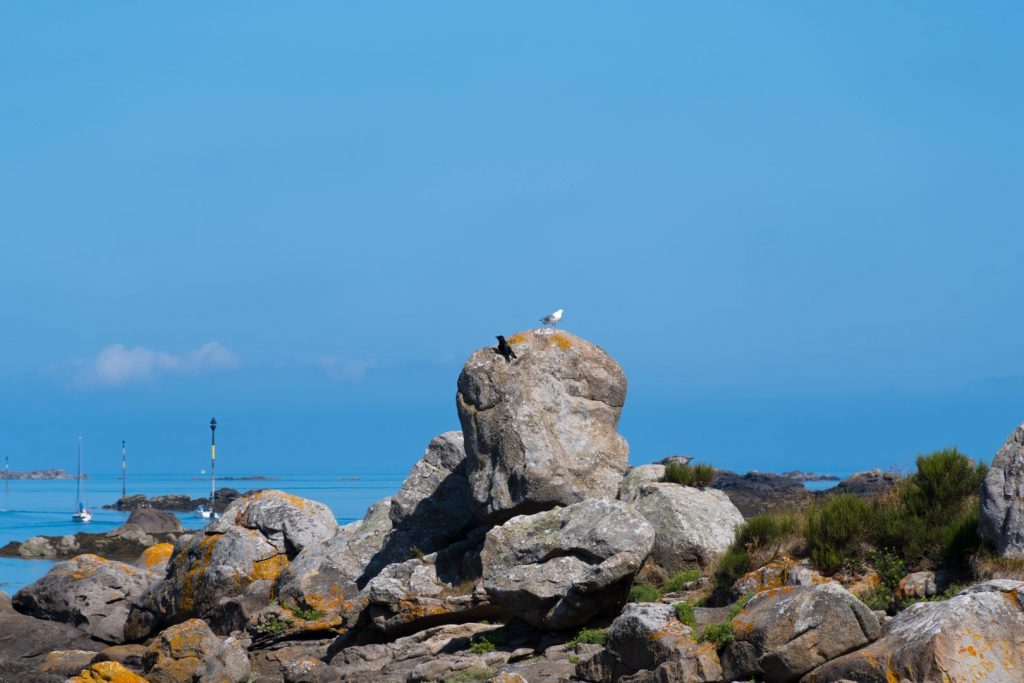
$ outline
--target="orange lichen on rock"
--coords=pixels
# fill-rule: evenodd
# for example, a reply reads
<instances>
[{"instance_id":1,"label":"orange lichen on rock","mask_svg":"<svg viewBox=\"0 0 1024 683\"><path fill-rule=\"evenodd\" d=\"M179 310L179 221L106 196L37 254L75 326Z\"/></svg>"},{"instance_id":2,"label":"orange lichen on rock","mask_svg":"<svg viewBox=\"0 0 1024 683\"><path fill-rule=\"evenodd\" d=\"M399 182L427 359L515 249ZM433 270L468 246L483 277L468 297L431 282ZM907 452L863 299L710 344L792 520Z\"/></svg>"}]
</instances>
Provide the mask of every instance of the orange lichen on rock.
<instances>
[{"instance_id":1,"label":"orange lichen on rock","mask_svg":"<svg viewBox=\"0 0 1024 683\"><path fill-rule=\"evenodd\" d=\"M280 554L267 559L255 562L249 577L250 581L265 580L275 580L288 565L289 561L286 555Z\"/></svg>"},{"instance_id":2,"label":"orange lichen on rock","mask_svg":"<svg viewBox=\"0 0 1024 683\"><path fill-rule=\"evenodd\" d=\"M345 598L345 594L341 587L337 584L331 584L328 589L328 593L325 597L322 593L311 593L305 596L305 601L310 608L326 612L352 612L356 606L354 602Z\"/></svg>"},{"instance_id":3,"label":"orange lichen on rock","mask_svg":"<svg viewBox=\"0 0 1024 683\"><path fill-rule=\"evenodd\" d=\"M563 334L555 333L550 336L551 343L556 344L561 349L565 350L571 348L572 343L570 338Z\"/></svg>"},{"instance_id":4,"label":"orange lichen on rock","mask_svg":"<svg viewBox=\"0 0 1024 683\"><path fill-rule=\"evenodd\" d=\"M259 500L263 498L277 498L286 501L296 508L301 510L306 508L308 504L309 500L278 490L264 490L249 494L248 497L253 501Z\"/></svg>"},{"instance_id":5,"label":"orange lichen on rock","mask_svg":"<svg viewBox=\"0 0 1024 683\"><path fill-rule=\"evenodd\" d=\"M161 563L168 561L174 549L174 545L170 543L159 543L145 549L141 555L139 561L146 569L150 569Z\"/></svg>"},{"instance_id":6,"label":"orange lichen on rock","mask_svg":"<svg viewBox=\"0 0 1024 683\"><path fill-rule=\"evenodd\" d=\"M88 668L81 671L78 675L68 679L68 683L147 683L146 679L136 674L119 663L112 661L104 661L93 664Z\"/></svg>"},{"instance_id":7,"label":"orange lichen on rock","mask_svg":"<svg viewBox=\"0 0 1024 683\"><path fill-rule=\"evenodd\" d=\"M72 558L71 561L77 565L75 570L71 574L71 578L75 580L81 580L93 575L99 568L100 564L109 564L107 560L95 554L84 554Z\"/></svg>"},{"instance_id":8,"label":"orange lichen on rock","mask_svg":"<svg viewBox=\"0 0 1024 683\"><path fill-rule=\"evenodd\" d=\"M517 333L510 337L507 341L511 344L516 344L528 342L526 338L522 333Z\"/></svg>"},{"instance_id":9,"label":"orange lichen on rock","mask_svg":"<svg viewBox=\"0 0 1024 683\"><path fill-rule=\"evenodd\" d=\"M211 534L199 540L199 558L187 572L181 590L179 601L179 609L181 613L191 613L194 608L197 585L197 581L203 577L210 563L213 551L221 536L220 534Z\"/></svg>"}]
</instances>

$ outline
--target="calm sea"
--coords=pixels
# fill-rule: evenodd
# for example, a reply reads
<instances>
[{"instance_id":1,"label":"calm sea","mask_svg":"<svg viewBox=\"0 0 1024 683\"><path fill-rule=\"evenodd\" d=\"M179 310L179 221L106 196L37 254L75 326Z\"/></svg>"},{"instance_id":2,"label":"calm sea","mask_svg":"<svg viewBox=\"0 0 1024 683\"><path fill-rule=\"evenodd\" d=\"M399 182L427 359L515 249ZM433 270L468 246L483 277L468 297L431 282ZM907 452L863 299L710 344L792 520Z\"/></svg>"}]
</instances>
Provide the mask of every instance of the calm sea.
<instances>
[{"instance_id":1,"label":"calm sea","mask_svg":"<svg viewBox=\"0 0 1024 683\"><path fill-rule=\"evenodd\" d=\"M121 495L120 476L98 477L83 481L85 499L94 519L86 524L72 522L71 515L75 508L75 480L18 480L0 483L0 547L11 541L23 541L35 535L57 536L84 531L100 533L113 529L126 521L129 513L102 509L102 505L114 503ZM397 492L406 476L402 474L355 475L351 477L323 476L282 477L267 481L225 481L217 483L243 492L258 489L278 489L323 503L331 508L339 522L345 524L361 518L371 503ZM183 475L135 476L128 481L128 495L140 493L150 496L169 494L187 494L194 498L208 495L210 482ZM11 594L45 574L53 564L49 561L0 558L0 589ZM178 513L185 528L199 529L205 521L194 513Z\"/></svg>"}]
</instances>

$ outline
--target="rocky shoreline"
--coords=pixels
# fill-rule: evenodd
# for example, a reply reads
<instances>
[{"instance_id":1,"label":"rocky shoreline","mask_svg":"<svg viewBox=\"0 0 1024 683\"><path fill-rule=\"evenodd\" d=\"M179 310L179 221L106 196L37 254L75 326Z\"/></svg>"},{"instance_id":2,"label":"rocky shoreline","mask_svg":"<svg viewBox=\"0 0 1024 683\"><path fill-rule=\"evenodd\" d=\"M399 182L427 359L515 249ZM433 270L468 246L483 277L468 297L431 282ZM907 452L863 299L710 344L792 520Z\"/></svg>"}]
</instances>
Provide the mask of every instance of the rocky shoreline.
<instances>
[{"instance_id":1,"label":"rocky shoreline","mask_svg":"<svg viewBox=\"0 0 1024 683\"><path fill-rule=\"evenodd\" d=\"M183 494L172 494L155 496L151 498L141 494L135 494L120 498L112 504L104 505L102 509L111 509L125 511L129 511L148 508L172 512L193 512L200 507L208 507L210 502L209 498L193 498ZM216 490L215 494L216 512L221 513L235 500L241 497L242 493L232 488L223 487Z\"/></svg>"},{"instance_id":2,"label":"rocky shoreline","mask_svg":"<svg viewBox=\"0 0 1024 683\"><path fill-rule=\"evenodd\" d=\"M651 683L781 682L1012 681L1024 667L1024 583L1009 576L1024 551L1024 426L1020 427L986 472L953 450L920 459L918 471L905 480L880 472L860 473L823 495L803 488L806 475L716 472L713 482L685 485L666 480L666 464L628 467L628 446L616 428L626 395L626 375L604 350L563 331L529 330L507 338L518 358L507 360L489 347L473 353L458 378L456 404L462 430L435 436L396 494L373 504L359 522L339 527L327 506L280 491L263 490L236 497L207 527L149 547L131 562L85 553L59 563L39 581L0 601L0 678L35 681L186 681L252 683L532 682ZM914 533L922 546L896 557L886 540ZM956 518L958 534L932 534L924 519ZM973 553L974 568L962 566L950 548ZM972 536L980 511L986 546ZM132 517L161 514L140 507ZM975 483L984 479L980 505Z\"/></svg>"}]
</instances>

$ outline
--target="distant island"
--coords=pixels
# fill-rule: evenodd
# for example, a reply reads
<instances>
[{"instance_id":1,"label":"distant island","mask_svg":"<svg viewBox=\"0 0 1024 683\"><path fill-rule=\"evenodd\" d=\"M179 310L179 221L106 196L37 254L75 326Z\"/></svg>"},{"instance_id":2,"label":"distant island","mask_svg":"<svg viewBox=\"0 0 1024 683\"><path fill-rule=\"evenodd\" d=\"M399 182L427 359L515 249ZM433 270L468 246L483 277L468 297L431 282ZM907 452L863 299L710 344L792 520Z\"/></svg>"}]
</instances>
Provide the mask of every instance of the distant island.
<instances>
[{"instance_id":1,"label":"distant island","mask_svg":"<svg viewBox=\"0 0 1024 683\"><path fill-rule=\"evenodd\" d=\"M69 474L64 469L52 468L50 469L26 471L25 472L9 471L0 471L0 480L48 480L75 479L77 475ZM88 475L84 473L80 475L82 479L89 479Z\"/></svg>"}]
</instances>

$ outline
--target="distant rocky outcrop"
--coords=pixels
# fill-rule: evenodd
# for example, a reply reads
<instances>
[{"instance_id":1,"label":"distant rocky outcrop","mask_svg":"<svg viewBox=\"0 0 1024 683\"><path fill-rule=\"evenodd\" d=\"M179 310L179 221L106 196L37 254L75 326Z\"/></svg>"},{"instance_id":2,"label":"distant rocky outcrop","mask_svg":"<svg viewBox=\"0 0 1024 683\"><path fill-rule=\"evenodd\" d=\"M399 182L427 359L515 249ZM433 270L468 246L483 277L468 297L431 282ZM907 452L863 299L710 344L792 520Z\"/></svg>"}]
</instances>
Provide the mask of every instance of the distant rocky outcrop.
<instances>
[{"instance_id":1,"label":"distant rocky outcrop","mask_svg":"<svg viewBox=\"0 0 1024 683\"><path fill-rule=\"evenodd\" d=\"M64 469L53 468L52 469L25 471L12 471L0 470L0 480L49 480L76 479L78 475L67 473ZM81 479L89 479L88 474L82 472Z\"/></svg>"},{"instance_id":2,"label":"distant rocky outcrop","mask_svg":"<svg viewBox=\"0 0 1024 683\"><path fill-rule=\"evenodd\" d=\"M145 508L150 508L172 512L193 512L201 507L209 507L209 498L193 498L183 494L172 494L155 496L150 499L140 493L119 498L114 504L104 505L102 509L111 509L127 511ZM233 488L224 487L216 490L215 495L216 509L218 513L222 512L233 502L243 495Z\"/></svg>"},{"instance_id":3,"label":"distant rocky outcrop","mask_svg":"<svg viewBox=\"0 0 1024 683\"><path fill-rule=\"evenodd\" d=\"M1017 427L994 457L981 488L981 511L978 532L1004 557L1024 557L1024 423Z\"/></svg>"},{"instance_id":4,"label":"distant rocky outcrop","mask_svg":"<svg viewBox=\"0 0 1024 683\"><path fill-rule=\"evenodd\" d=\"M159 543L173 543L184 534L185 529L172 532L148 532L136 523L127 523L106 533L96 534L81 532L73 535L55 536L34 536L22 542L13 541L0 548L0 557L18 557L24 559L46 559L67 560L82 554L91 554L122 562L134 562L147 548ZM154 518L136 518L143 521L145 528L170 528L174 525L168 520L157 523Z\"/></svg>"},{"instance_id":5,"label":"distant rocky outcrop","mask_svg":"<svg viewBox=\"0 0 1024 683\"><path fill-rule=\"evenodd\" d=\"M883 494L903 478L898 474L877 469L866 471L858 472L843 480L836 486L824 493L834 494L845 493L853 494L865 498L871 498Z\"/></svg>"},{"instance_id":6,"label":"distant rocky outcrop","mask_svg":"<svg viewBox=\"0 0 1024 683\"><path fill-rule=\"evenodd\" d=\"M515 334L508 339L518 357L509 363L491 348L478 349L467 361L458 380L457 407L464 434L469 478L475 512L484 522L500 522L518 514L531 514L559 505L570 505L589 498L614 497L627 467L628 445L616 428L626 395L626 379L619 365L602 349L565 331L532 330Z\"/></svg>"}]
</instances>

